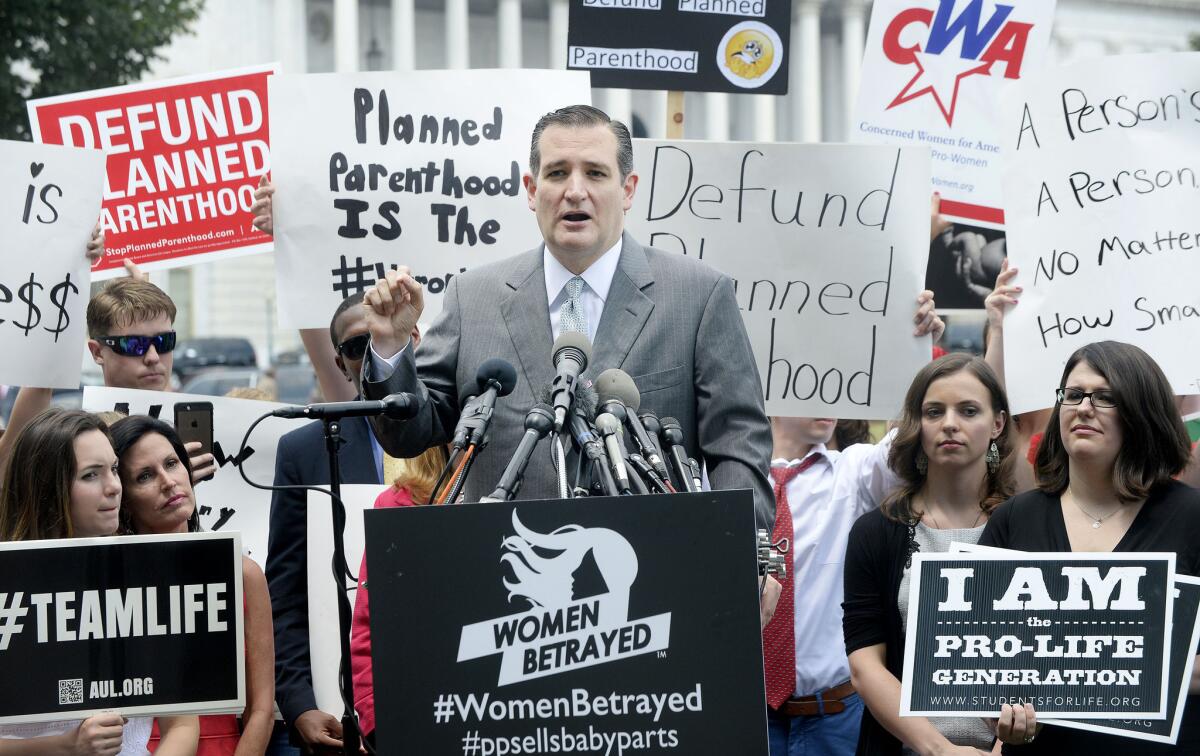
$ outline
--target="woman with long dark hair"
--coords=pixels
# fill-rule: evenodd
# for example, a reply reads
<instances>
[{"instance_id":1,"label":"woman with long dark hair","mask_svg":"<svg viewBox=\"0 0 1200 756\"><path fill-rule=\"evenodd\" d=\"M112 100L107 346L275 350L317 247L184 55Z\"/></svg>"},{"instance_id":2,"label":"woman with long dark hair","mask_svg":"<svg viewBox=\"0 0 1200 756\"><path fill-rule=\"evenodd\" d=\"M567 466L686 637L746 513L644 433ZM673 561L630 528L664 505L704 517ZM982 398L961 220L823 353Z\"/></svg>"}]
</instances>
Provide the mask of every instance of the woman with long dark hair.
<instances>
[{"instance_id":1,"label":"woman with long dark hair","mask_svg":"<svg viewBox=\"0 0 1200 756\"><path fill-rule=\"evenodd\" d=\"M1188 462L1191 445L1168 380L1153 359L1137 346L1106 340L1079 348L1067 361L1035 463L1037 488L1012 498L997 509L979 542L983 545L1034 552L1175 552L1177 573L1200 576L1200 492L1174 480ZM1004 745L1004 754L1143 754L1200 752L1200 682L1193 672L1178 746L1166 746L1080 730L1050 726L1025 736L1030 742Z\"/></svg>"},{"instance_id":2,"label":"woman with long dark hair","mask_svg":"<svg viewBox=\"0 0 1200 756\"><path fill-rule=\"evenodd\" d=\"M899 716L902 665L911 555L915 552L945 552L952 541L975 543L994 508L1012 494L1012 466L1008 403L1000 382L984 360L955 352L932 361L918 372L908 391L887 462L900 482L880 508L860 517L851 530L845 563L843 628L854 686L867 706L862 722L857 754L978 754L992 750L994 733L982 718L936 719ZM1010 711L1000 718L1000 735L1009 737L1013 717Z\"/></svg>"},{"instance_id":3,"label":"woman with long dark hair","mask_svg":"<svg viewBox=\"0 0 1200 756\"><path fill-rule=\"evenodd\" d=\"M88 412L51 408L32 418L14 438L0 494L0 540L15 541L66 538L92 538L111 536L117 531L122 493L116 457L105 421ZM146 756L152 721L146 717L125 718L111 712L79 720L0 725L0 756L17 756L61 753L82 756ZM196 717L162 717L164 756L190 756L196 749Z\"/></svg>"},{"instance_id":4,"label":"woman with long dark hair","mask_svg":"<svg viewBox=\"0 0 1200 756\"><path fill-rule=\"evenodd\" d=\"M131 416L118 421L112 427L113 445L120 461L119 470L123 486L122 507L122 531L135 534L162 534L194 532L199 529L197 507L193 488L191 464L183 443L173 427L159 420L145 416ZM256 563L243 555L242 560L245 614L247 703L240 726L233 715L208 715L200 717L200 742L197 756L263 756L273 729L274 691L274 656L271 606L265 577Z\"/></svg>"}]
</instances>

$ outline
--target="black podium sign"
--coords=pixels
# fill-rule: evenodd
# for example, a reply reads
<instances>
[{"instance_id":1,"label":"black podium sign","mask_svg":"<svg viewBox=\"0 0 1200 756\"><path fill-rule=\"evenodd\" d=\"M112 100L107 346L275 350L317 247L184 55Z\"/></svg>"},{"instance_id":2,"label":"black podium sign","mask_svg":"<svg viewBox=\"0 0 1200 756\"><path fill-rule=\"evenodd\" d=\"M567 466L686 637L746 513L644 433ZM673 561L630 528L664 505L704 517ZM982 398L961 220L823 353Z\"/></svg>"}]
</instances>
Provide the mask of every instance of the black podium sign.
<instances>
[{"instance_id":1,"label":"black podium sign","mask_svg":"<svg viewBox=\"0 0 1200 756\"><path fill-rule=\"evenodd\" d=\"M1041 718L1102 719L1163 719L1166 715L1174 588L1174 554L1129 553L1055 554L992 551L966 554L915 554L912 564L900 714L904 716L996 716L1003 703L1032 702Z\"/></svg>"},{"instance_id":2,"label":"black podium sign","mask_svg":"<svg viewBox=\"0 0 1200 756\"><path fill-rule=\"evenodd\" d=\"M540 753L684 753L702 756L761 756L767 752L753 505L749 491L722 492L371 510L365 515L377 732L380 753L487 755Z\"/></svg>"},{"instance_id":3,"label":"black podium sign","mask_svg":"<svg viewBox=\"0 0 1200 756\"><path fill-rule=\"evenodd\" d=\"M244 652L240 539L235 534L196 533L166 536L141 536L0 543L0 723L80 719L101 711L117 711L124 715L154 715L243 710L245 701Z\"/></svg>"},{"instance_id":4,"label":"black podium sign","mask_svg":"<svg viewBox=\"0 0 1200 756\"><path fill-rule=\"evenodd\" d=\"M791 0L569 0L567 69L590 71L593 87L652 89L784 95L788 90Z\"/></svg>"}]
</instances>

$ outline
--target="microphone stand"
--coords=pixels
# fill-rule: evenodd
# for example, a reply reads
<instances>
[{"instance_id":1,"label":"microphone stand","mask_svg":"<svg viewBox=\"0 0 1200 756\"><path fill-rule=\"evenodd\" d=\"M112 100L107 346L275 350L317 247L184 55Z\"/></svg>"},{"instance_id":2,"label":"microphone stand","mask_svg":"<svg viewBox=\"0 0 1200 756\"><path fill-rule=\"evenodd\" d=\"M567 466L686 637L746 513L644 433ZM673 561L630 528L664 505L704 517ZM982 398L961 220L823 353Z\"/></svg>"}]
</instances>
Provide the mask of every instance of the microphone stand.
<instances>
[{"instance_id":1,"label":"microphone stand","mask_svg":"<svg viewBox=\"0 0 1200 756\"><path fill-rule=\"evenodd\" d=\"M337 584L337 602L339 626L340 656L339 678L344 707L342 722L344 756L353 756L359 753L360 737L357 719L353 708L354 686L350 658L350 637L352 621L352 612L345 584L346 577L350 577L348 566L346 562L344 536L347 514L340 495L341 481L338 449L342 442L340 418L325 418L323 422L327 453L329 462L333 545L333 570Z\"/></svg>"}]
</instances>

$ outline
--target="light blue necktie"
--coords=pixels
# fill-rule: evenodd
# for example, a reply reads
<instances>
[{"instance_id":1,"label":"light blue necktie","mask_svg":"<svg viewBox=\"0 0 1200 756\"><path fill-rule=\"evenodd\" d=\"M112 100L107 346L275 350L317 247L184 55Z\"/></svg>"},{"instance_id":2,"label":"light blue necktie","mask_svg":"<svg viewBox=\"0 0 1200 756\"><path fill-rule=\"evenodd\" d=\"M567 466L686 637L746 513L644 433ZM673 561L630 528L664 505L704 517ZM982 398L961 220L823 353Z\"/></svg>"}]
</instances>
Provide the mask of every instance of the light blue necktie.
<instances>
[{"instance_id":1,"label":"light blue necktie","mask_svg":"<svg viewBox=\"0 0 1200 756\"><path fill-rule=\"evenodd\" d=\"M574 276L565 284L568 297L561 309L559 323L561 332L573 331L588 336L588 327L587 318L580 296L586 281L579 276Z\"/></svg>"}]
</instances>

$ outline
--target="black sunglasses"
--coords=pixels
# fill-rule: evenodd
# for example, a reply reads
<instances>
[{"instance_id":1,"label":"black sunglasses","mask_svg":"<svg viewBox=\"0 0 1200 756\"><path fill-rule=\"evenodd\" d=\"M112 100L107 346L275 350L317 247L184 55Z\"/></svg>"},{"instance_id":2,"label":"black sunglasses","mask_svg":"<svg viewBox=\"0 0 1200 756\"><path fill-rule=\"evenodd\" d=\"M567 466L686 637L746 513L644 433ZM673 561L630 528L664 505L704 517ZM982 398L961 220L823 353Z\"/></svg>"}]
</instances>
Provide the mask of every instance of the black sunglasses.
<instances>
[{"instance_id":1,"label":"black sunglasses","mask_svg":"<svg viewBox=\"0 0 1200 756\"><path fill-rule=\"evenodd\" d=\"M362 334L346 340L337 345L336 349L339 355L355 361L362 359L367 349L370 339L369 334Z\"/></svg>"},{"instance_id":2,"label":"black sunglasses","mask_svg":"<svg viewBox=\"0 0 1200 756\"><path fill-rule=\"evenodd\" d=\"M104 336L96 339L101 343L109 347L119 355L140 357L145 355L152 344L158 354L165 354L171 352L176 346L176 332L168 331L151 336L142 335Z\"/></svg>"}]
</instances>

